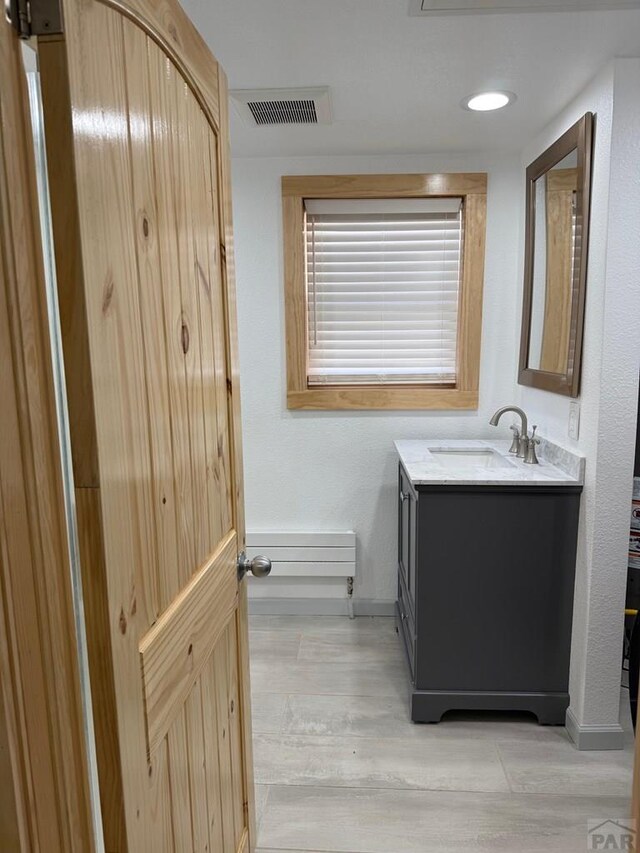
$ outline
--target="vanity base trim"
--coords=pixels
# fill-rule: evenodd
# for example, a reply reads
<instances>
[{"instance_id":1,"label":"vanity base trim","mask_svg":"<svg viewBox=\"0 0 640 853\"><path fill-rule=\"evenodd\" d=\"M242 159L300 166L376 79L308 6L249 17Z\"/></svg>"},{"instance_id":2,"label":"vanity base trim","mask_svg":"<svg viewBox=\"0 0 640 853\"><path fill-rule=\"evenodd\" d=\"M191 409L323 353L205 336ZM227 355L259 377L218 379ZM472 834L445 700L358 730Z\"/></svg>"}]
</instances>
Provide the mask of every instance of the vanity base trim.
<instances>
[{"instance_id":1,"label":"vanity base trim","mask_svg":"<svg viewBox=\"0 0 640 853\"><path fill-rule=\"evenodd\" d=\"M532 712L541 725L565 725L566 714L569 704L569 694L564 692L554 693L469 691L441 691L416 689L412 686L410 701L412 722L439 723L444 713L451 710L508 711Z\"/></svg>"},{"instance_id":2,"label":"vanity base trim","mask_svg":"<svg viewBox=\"0 0 640 853\"><path fill-rule=\"evenodd\" d=\"M568 734L578 750L621 750L624 746L624 730L620 724L598 725L582 725L578 723L570 708L566 716L566 726Z\"/></svg>"}]
</instances>

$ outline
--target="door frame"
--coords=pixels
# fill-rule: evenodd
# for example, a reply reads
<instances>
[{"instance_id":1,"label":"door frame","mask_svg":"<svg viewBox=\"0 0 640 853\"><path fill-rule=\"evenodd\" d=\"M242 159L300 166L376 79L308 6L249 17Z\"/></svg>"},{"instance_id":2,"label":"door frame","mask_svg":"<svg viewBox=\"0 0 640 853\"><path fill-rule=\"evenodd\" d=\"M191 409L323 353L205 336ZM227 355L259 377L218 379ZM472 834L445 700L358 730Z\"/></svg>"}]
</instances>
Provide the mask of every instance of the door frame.
<instances>
[{"instance_id":1,"label":"door frame","mask_svg":"<svg viewBox=\"0 0 640 853\"><path fill-rule=\"evenodd\" d=\"M0 847L7 851L95 852L90 792L73 602L55 396L29 103L20 42L16 32L3 16L0 22L0 215L0 393L2 401L0 456L0 769L4 783L0 788Z\"/></svg>"}]
</instances>

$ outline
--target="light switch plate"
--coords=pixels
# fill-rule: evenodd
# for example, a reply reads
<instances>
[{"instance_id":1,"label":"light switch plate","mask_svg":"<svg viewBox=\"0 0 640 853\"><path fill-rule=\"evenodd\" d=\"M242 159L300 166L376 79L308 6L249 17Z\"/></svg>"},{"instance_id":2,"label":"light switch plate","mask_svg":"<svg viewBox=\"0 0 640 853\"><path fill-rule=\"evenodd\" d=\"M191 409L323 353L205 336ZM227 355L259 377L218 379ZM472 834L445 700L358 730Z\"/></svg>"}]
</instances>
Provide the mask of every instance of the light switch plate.
<instances>
[{"instance_id":1,"label":"light switch plate","mask_svg":"<svg viewBox=\"0 0 640 853\"><path fill-rule=\"evenodd\" d=\"M568 427L568 433L569 437L577 441L579 437L580 413L580 405L576 400L570 403Z\"/></svg>"}]
</instances>

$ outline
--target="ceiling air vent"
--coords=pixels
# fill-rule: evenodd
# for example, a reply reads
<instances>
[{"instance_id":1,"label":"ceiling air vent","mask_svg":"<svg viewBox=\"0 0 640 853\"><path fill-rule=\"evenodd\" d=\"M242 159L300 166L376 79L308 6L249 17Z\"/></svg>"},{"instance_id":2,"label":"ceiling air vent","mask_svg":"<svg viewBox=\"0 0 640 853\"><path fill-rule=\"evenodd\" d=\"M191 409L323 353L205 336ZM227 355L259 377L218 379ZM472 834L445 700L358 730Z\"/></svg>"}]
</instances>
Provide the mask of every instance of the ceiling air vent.
<instances>
[{"instance_id":1,"label":"ceiling air vent","mask_svg":"<svg viewBox=\"0 0 640 853\"><path fill-rule=\"evenodd\" d=\"M594 10L610 10L640 7L640 0L411 0L410 9L410 14L417 16L429 16L467 14L533 12L585 11Z\"/></svg>"},{"instance_id":2,"label":"ceiling air vent","mask_svg":"<svg viewBox=\"0 0 640 853\"><path fill-rule=\"evenodd\" d=\"M313 88L311 89L275 89L235 90L230 93L238 112L246 122L252 126L300 125L327 124L331 123L329 88Z\"/></svg>"}]
</instances>

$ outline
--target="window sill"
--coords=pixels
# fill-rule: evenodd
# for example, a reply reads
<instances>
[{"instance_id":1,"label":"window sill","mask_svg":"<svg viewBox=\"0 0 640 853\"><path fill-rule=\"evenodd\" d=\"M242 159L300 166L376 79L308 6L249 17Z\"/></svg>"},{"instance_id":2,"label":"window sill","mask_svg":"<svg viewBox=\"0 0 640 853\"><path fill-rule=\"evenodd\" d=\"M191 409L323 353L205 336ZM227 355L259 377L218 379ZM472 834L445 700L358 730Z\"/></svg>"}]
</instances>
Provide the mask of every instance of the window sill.
<instances>
[{"instance_id":1,"label":"window sill","mask_svg":"<svg viewBox=\"0 0 640 853\"><path fill-rule=\"evenodd\" d=\"M287 393L287 407L291 410L474 410L478 408L478 392L449 387L389 386L330 386L319 388L315 387Z\"/></svg>"}]
</instances>

